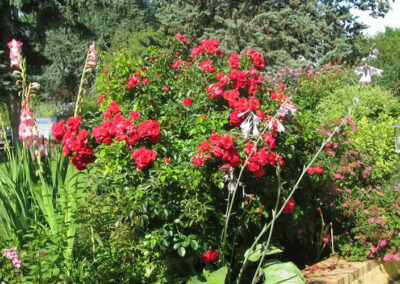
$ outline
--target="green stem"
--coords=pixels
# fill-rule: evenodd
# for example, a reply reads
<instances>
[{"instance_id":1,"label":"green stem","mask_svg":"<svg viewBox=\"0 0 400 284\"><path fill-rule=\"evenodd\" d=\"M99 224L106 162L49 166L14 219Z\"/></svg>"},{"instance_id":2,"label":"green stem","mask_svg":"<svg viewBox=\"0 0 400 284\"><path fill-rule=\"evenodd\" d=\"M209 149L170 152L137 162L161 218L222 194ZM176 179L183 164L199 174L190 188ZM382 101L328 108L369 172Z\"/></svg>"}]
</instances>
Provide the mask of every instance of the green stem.
<instances>
[{"instance_id":1,"label":"green stem","mask_svg":"<svg viewBox=\"0 0 400 284\"><path fill-rule=\"evenodd\" d=\"M74 117L78 116L78 115L81 110L81 105L83 101L83 97L85 90L84 86L86 79L85 77L87 73L88 68L86 67L89 59L90 53L90 51L88 51L87 54L84 67L82 73L79 88L75 106Z\"/></svg>"}]
</instances>

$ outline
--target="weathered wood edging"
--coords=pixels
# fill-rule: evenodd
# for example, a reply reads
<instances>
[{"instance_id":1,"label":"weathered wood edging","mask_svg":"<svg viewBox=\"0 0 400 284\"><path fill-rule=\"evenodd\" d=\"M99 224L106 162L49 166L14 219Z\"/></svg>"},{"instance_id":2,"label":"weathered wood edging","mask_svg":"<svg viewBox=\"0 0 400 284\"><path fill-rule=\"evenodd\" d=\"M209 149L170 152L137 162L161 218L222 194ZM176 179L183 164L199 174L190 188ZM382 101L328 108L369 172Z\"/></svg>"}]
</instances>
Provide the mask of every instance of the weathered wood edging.
<instances>
[{"instance_id":1,"label":"weathered wood edging","mask_svg":"<svg viewBox=\"0 0 400 284\"><path fill-rule=\"evenodd\" d=\"M307 283L312 284L381 284L392 283L392 281L400 277L400 263L395 261L382 263L374 260L371 260L363 262L352 262L344 260L344 259L330 258L307 268L302 271L306 279Z\"/></svg>"}]
</instances>

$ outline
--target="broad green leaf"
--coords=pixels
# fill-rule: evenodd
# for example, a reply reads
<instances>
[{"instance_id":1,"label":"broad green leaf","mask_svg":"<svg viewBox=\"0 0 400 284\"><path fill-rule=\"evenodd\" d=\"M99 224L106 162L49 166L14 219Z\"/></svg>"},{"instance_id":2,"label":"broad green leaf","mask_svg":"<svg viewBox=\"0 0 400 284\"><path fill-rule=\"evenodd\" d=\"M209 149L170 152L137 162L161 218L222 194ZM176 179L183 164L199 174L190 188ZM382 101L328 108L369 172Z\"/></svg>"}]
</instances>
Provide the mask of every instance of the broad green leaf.
<instances>
[{"instance_id":1,"label":"broad green leaf","mask_svg":"<svg viewBox=\"0 0 400 284\"><path fill-rule=\"evenodd\" d=\"M255 250L247 249L245 253L245 257L249 256L248 257L249 261L256 262L259 260L262 255L262 250L263 252L264 246L261 244L257 244Z\"/></svg>"},{"instance_id":2,"label":"broad green leaf","mask_svg":"<svg viewBox=\"0 0 400 284\"><path fill-rule=\"evenodd\" d=\"M266 255L271 255L279 253L282 253L283 251L283 250L273 245L270 245L269 249L268 250L265 254Z\"/></svg>"},{"instance_id":3,"label":"broad green leaf","mask_svg":"<svg viewBox=\"0 0 400 284\"><path fill-rule=\"evenodd\" d=\"M192 240L191 239L190 244L193 250L197 250L199 246L197 241L196 240Z\"/></svg>"},{"instance_id":4,"label":"broad green leaf","mask_svg":"<svg viewBox=\"0 0 400 284\"><path fill-rule=\"evenodd\" d=\"M263 271L265 278L264 284L283 284L281 283L290 284L304 284L305 282L304 278L301 272L296 265L291 262L285 262L283 263L276 259L274 260L270 260L266 262L263 266Z\"/></svg>"},{"instance_id":5,"label":"broad green leaf","mask_svg":"<svg viewBox=\"0 0 400 284\"><path fill-rule=\"evenodd\" d=\"M178 253L181 257L185 256L186 252L186 249L183 247L179 247L178 252Z\"/></svg>"},{"instance_id":6,"label":"broad green leaf","mask_svg":"<svg viewBox=\"0 0 400 284\"><path fill-rule=\"evenodd\" d=\"M228 270L226 266L223 267L215 271L211 272L207 270L204 270L203 273L206 279L208 284L224 284Z\"/></svg>"},{"instance_id":7,"label":"broad green leaf","mask_svg":"<svg viewBox=\"0 0 400 284\"><path fill-rule=\"evenodd\" d=\"M193 276L195 277L191 277L187 283L188 284L206 284L208 283L206 279L202 276Z\"/></svg>"},{"instance_id":8,"label":"broad green leaf","mask_svg":"<svg viewBox=\"0 0 400 284\"><path fill-rule=\"evenodd\" d=\"M273 245L270 245L268 250L265 252L264 253L265 247L265 245L261 244L257 244L255 250L252 250L248 249L245 254L245 256L249 256L249 258L248 259L253 262L258 262L262 255L271 255L283 252L283 250Z\"/></svg>"}]
</instances>

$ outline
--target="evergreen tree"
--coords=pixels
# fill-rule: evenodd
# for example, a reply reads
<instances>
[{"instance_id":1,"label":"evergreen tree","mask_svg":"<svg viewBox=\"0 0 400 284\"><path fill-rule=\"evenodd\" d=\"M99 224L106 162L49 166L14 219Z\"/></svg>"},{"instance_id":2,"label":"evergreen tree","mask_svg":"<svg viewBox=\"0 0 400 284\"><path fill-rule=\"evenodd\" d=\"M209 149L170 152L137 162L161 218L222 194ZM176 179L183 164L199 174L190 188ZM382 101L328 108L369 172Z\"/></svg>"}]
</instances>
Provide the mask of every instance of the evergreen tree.
<instances>
[{"instance_id":1,"label":"evergreen tree","mask_svg":"<svg viewBox=\"0 0 400 284\"><path fill-rule=\"evenodd\" d=\"M100 49L104 49L108 47L110 39L114 34L121 31L134 32L150 27L158 28L155 16L155 2L148 0L115 0L111 1L105 0L25 0L1 0L0 5L0 31L0 50L6 51L0 54L0 64L9 65L8 50L7 43L14 38L24 43L23 53L27 60L28 73L33 76L34 80L39 82L42 87L41 95L43 99L53 97L56 92L62 97L71 100L76 93L79 77L86 53L89 44L94 40ZM2 68L0 72L0 101L8 103L13 131L15 135L18 128L19 119L20 101L14 88L10 89L12 81L9 75L12 71L8 68Z\"/></svg>"},{"instance_id":2,"label":"evergreen tree","mask_svg":"<svg viewBox=\"0 0 400 284\"><path fill-rule=\"evenodd\" d=\"M363 27L354 18L350 13L350 8L358 8L362 10L370 10L373 15L382 16L389 9L389 0L383 1L369 0L337 1L327 0L192 0L187 1L175 0L160 1L161 8L157 14L162 24L169 28L170 33L180 32L192 40L212 37L220 41L223 47L229 51L238 51L243 49L252 48L262 51L265 55L269 66L288 64L294 64L299 57L304 57L308 60L317 64L331 60L341 60L351 58L353 51L354 36L359 35Z\"/></svg>"}]
</instances>

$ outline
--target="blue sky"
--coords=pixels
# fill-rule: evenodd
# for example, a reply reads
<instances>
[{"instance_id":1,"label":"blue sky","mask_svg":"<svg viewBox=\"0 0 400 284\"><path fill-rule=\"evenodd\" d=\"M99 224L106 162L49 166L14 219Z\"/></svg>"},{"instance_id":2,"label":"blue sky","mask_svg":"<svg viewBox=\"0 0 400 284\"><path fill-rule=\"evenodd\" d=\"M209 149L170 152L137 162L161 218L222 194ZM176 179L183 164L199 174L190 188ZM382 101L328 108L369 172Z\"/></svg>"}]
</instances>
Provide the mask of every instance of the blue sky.
<instances>
[{"instance_id":1,"label":"blue sky","mask_svg":"<svg viewBox=\"0 0 400 284\"><path fill-rule=\"evenodd\" d=\"M352 14L360 17L359 21L369 26L369 28L363 32L364 34L372 36L379 32L383 32L385 30L385 26L394 27L400 28L400 1L396 0L396 2L391 4L392 10L388 12L384 18L379 18L375 19L369 16L368 12L364 12L353 9L351 10Z\"/></svg>"}]
</instances>

